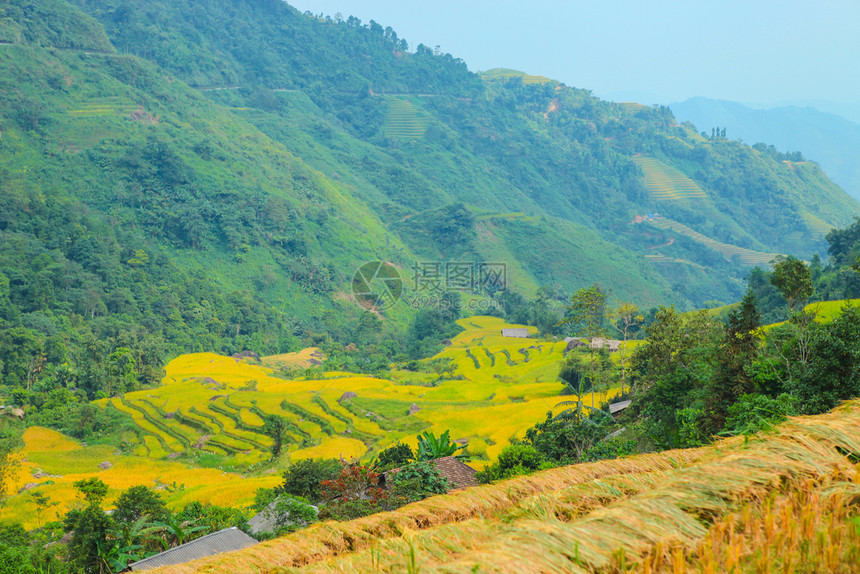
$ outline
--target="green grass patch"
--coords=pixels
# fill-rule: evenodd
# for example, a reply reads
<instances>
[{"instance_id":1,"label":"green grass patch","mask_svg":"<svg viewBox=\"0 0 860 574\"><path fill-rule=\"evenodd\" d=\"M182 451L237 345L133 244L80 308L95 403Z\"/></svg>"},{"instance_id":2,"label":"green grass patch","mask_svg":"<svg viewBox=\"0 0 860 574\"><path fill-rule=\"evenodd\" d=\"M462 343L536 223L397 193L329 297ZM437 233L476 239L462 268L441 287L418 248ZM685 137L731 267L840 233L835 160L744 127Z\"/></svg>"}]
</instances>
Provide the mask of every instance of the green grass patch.
<instances>
[{"instance_id":1,"label":"green grass patch","mask_svg":"<svg viewBox=\"0 0 860 574\"><path fill-rule=\"evenodd\" d=\"M476 356L472 354L471 350L467 348L465 351L466 356L468 356L473 362L476 369L480 369L481 365L479 361Z\"/></svg>"},{"instance_id":2,"label":"green grass patch","mask_svg":"<svg viewBox=\"0 0 860 574\"><path fill-rule=\"evenodd\" d=\"M490 360L490 365L491 367L495 367L495 354L490 351L487 347L483 347L484 352L489 360Z\"/></svg>"}]
</instances>

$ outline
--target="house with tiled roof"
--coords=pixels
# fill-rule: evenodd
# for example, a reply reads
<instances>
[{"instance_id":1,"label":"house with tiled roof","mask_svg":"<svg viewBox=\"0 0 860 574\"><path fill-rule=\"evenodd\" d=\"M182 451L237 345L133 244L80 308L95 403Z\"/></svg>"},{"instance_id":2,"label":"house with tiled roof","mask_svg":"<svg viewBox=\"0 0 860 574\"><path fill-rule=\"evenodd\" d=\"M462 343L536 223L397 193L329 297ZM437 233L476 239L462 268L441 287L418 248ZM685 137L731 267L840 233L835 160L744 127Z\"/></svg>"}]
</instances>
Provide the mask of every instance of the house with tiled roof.
<instances>
[{"instance_id":1,"label":"house with tiled roof","mask_svg":"<svg viewBox=\"0 0 860 574\"><path fill-rule=\"evenodd\" d=\"M450 490L457 490L481 484L475 478L476 471L454 456L450 456L428 461L428 462L434 466L442 477L447 479L452 486ZM386 472L380 475L378 481L379 486L383 488L387 488L387 479L400 470L400 467Z\"/></svg>"}]
</instances>

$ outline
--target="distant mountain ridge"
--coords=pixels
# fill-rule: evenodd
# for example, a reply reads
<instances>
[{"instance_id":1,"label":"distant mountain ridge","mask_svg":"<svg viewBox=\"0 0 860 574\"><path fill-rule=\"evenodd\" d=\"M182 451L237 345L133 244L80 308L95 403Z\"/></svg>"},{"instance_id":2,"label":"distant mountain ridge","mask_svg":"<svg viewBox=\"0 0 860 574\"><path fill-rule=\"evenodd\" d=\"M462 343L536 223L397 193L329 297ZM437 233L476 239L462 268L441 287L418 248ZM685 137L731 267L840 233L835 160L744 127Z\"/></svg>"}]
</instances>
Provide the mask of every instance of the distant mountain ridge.
<instances>
[{"instance_id":1,"label":"distant mountain ridge","mask_svg":"<svg viewBox=\"0 0 860 574\"><path fill-rule=\"evenodd\" d=\"M814 107L784 106L767 109L756 109L734 102L697 97L669 105L679 121L689 121L708 134L713 126L727 128L727 137L733 139L738 138L749 144L762 143L773 145L782 152L799 151L807 158L817 162L832 179L855 198L860 198L860 125L838 114L820 111Z\"/></svg>"}]
</instances>

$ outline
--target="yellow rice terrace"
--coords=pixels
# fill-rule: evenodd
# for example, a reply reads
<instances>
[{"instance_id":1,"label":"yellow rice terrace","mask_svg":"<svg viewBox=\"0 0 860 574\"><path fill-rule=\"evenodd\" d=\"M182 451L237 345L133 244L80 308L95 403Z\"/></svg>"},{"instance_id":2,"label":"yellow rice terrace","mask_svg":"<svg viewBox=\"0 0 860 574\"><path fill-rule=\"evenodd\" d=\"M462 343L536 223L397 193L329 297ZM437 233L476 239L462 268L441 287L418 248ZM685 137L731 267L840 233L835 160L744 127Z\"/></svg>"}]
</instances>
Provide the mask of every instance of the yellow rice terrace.
<instances>
[{"instance_id":1,"label":"yellow rice terrace","mask_svg":"<svg viewBox=\"0 0 860 574\"><path fill-rule=\"evenodd\" d=\"M168 363L162 386L100 401L100 406L121 411L133 417L136 428L124 437L135 455L159 459L181 455L221 454L233 465L250 465L269 458L272 441L263 430L263 416L275 414L287 421L284 460L295 461L311 457L358 458L401 439L414 445L417 433L427 430L436 434L449 430L453 439L467 440L474 463L494 458L506 443L556 408L563 385L558 381L558 369L567 343L503 336L502 330L528 330L491 317L473 317L457 322L465 330L450 341L450 345L438 355L422 362L427 367L418 372L392 370L386 378L323 371L305 378L303 368L290 369L296 362L300 367L312 364L314 351L263 358L258 361L241 357L226 357L208 353L184 355ZM582 397L584 402L597 405L606 400L607 392ZM324 359L317 350L317 365Z\"/></svg>"}]
</instances>

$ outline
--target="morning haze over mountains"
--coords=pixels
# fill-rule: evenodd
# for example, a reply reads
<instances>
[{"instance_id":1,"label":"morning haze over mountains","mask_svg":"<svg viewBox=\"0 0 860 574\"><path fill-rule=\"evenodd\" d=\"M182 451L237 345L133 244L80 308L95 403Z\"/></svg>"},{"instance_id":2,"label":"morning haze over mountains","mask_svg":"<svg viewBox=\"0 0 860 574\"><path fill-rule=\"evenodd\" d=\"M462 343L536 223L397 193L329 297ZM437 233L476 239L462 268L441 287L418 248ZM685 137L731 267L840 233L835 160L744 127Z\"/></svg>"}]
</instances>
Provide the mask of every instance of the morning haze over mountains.
<instances>
[{"instance_id":1,"label":"morning haze over mountains","mask_svg":"<svg viewBox=\"0 0 860 574\"><path fill-rule=\"evenodd\" d=\"M160 565L160 572L274 572L281 568L351 571L629 571L627 558L647 572L732 570L791 571L792 564L827 564L847 572L860 554L856 531L860 312L849 301L860 297L860 126L849 112L794 106L759 109L704 96L662 106L598 98L595 88L500 64L482 69L436 46L411 43L375 20L302 11L280 0L4 0L0 5L0 519L0 574L116 572ZM175 571L165 553L189 559L237 550ZM774 515L804 526L778 536Z\"/></svg>"}]
</instances>

